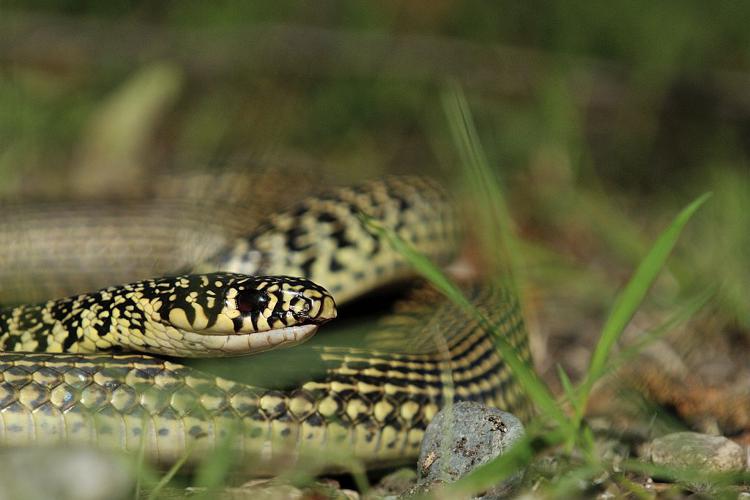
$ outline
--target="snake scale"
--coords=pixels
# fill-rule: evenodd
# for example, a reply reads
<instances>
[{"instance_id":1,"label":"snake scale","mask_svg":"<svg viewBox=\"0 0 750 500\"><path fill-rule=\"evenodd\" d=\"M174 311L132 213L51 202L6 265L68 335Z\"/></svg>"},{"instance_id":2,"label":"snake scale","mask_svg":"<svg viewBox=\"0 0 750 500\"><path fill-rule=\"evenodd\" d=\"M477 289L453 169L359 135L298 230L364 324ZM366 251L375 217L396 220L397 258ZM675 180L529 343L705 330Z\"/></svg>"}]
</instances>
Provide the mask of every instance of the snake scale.
<instances>
[{"instance_id":1,"label":"snake scale","mask_svg":"<svg viewBox=\"0 0 750 500\"><path fill-rule=\"evenodd\" d=\"M393 232L434 261L445 265L456 255L458 221L444 189L421 177L391 177L309 196L288 208L267 215L246 235L220 244L206 257L176 271L174 276L140 281L56 300L3 308L0 314L0 436L2 445L78 443L144 453L157 463L171 463L186 454L198 458L229 441L254 474L274 473L276 463L311 452L323 463L354 457L372 466L403 461L416 455L427 423L448 400L476 400L525 415L531 410L528 401L494 347L492 336L432 289L421 287L373 326L355 347L317 346L312 349L321 370L281 389L267 389L204 373L165 356L232 356L302 342L337 314L334 300L341 307L381 286L414 278L406 260L363 222L361 213ZM528 339L514 295L499 287L474 287L470 297L524 359L530 361ZM0 278L11 283L10 258L1 256ZM0 235L16 226L8 218L0 223ZM33 266L30 272L40 281L45 270Z\"/></svg>"}]
</instances>

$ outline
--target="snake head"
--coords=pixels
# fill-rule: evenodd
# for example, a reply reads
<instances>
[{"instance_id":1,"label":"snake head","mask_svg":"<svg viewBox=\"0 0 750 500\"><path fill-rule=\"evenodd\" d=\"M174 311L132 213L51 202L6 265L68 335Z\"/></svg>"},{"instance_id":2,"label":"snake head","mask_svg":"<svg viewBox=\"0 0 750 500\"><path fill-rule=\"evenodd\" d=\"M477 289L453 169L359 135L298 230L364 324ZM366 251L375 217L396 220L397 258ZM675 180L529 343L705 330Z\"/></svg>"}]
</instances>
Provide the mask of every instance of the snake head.
<instances>
[{"instance_id":1,"label":"snake head","mask_svg":"<svg viewBox=\"0 0 750 500\"><path fill-rule=\"evenodd\" d=\"M336 317L336 307L333 297L322 287L308 280L283 276L260 277L228 273L209 273L165 278L153 281L151 286L144 289L142 295L149 305L145 310L167 329L166 336L179 341L181 346L192 346L187 352L180 347L180 356L242 355L300 343L311 337L320 325Z\"/></svg>"}]
</instances>

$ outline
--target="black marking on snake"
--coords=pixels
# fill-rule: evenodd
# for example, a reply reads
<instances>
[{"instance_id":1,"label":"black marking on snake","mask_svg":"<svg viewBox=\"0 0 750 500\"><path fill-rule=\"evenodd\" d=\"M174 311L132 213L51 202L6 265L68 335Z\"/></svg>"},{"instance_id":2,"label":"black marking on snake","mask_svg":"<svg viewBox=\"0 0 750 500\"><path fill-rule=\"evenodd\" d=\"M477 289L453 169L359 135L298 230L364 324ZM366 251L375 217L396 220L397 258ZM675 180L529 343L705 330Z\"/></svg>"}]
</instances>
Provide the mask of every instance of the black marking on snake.
<instances>
[{"instance_id":1,"label":"black marking on snake","mask_svg":"<svg viewBox=\"0 0 750 500\"><path fill-rule=\"evenodd\" d=\"M303 201L290 210L290 215L296 218L303 216L308 213L310 209L307 203Z\"/></svg>"},{"instance_id":2,"label":"black marking on snake","mask_svg":"<svg viewBox=\"0 0 750 500\"><path fill-rule=\"evenodd\" d=\"M301 243L297 242L304 236L307 236L309 233L305 228L298 225L294 225L285 232L285 236L288 248L293 251L302 251L307 249L311 247L313 243Z\"/></svg>"},{"instance_id":3,"label":"black marking on snake","mask_svg":"<svg viewBox=\"0 0 750 500\"><path fill-rule=\"evenodd\" d=\"M402 196L398 195L391 191L390 194L391 198L395 200L398 204L398 208L401 213L404 213L412 208L412 204L409 200Z\"/></svg>"},{"instance_id":4,"label":"black marking on snake","mask_svg":"<svg viewBox=\"0 0 750 500\"><path fill-rule=\"evenodd\" d=\"M318 213L316 218L319 223L331 223L339 221L338 215L332 213L328 211L322 211Z\"/></svg>"},{"instance_id":5,"label":"black marking on snake","mask_svg":"<svg viewBox=\"0 0 750 500\"><path fill-rule=\"evenodd\" d=\"M324 424L324 420L320 414L316 412L310 414L304 421L311 426L318 427L322 426Z\"/></svg>"},{"instance_id":6,"label":"black marking on snake","mask_svg":"<svg viewBox=\"0 0 750 500\"><path fill-rule=\"evenodd\" d=\"M243 317L241 316L237 316L239 317L232 318L233 328L235 333L239 332L242 329L243 325ZM257 327L257 323L253 323L253 327ZM252 322L252 317L251 320Z\"/></svg>"},{"instance_id":7,"label":"black marking on snake","mask_svg":"<svg viewBox=\"0 0 750 500\"><path fill-rule=\"evenodd\" d=\"M399 431L401 430L402 426L400 419L398 414L394 412L394 413L390 414L385 418L384 423L385 426L390 426Z\"/></svg>"},{"instance_id":8,"label":"black marking on snake","mask_svg":"<svg viewBox=\"0 0 750 500\"><path fill-rule=\"evenodd\" d=\"M335 241L337 248L346 248L355 246L354 242L351 241L347 236L346 231L346 227L341 227L336 230L329 235Z\"/></svg>"},{"instance_id":9,"label":"black marking on snake","mask_svg":"<svg viewBox=\"0 0 750 500\"><path fill-rule=\"evenodd\" d=\"M347 209L350 215L357 216L362 213L362 211L359 206L353 203L347 201L343 203L345 204L344 205Z\"/></svg>"},{"instance_id":10,"label":"black marking on snake","mask_svg":"<svg viewBox=\"0 0 750 500\"><path fill-rule=\"evenodd\" d=\"M355 391L351 389L344 389L340 391L339 390L338 394L344 401L348 401L355 393ZM337 381L335 377L331 377L327 380L332 381ZM348 382L348 380L346 380L342 377L337 380L343 382L345 381Z\"/></svg>"},{"instance_id":11,"label":"black marking on snake","mask_svg":"<svg viewBox=\"0 0 750 500\"><path fill-rule=\"evenodd\" d=\"M333 255L330 259L330 263L329 268L332 272L337 272L341 271L345 269L345 266L334 256Z\"/></svg>"},{"instance_id":12,"label":"black marking on snake","mask_svg":"<svg viewBox=\"0 0 750 500\"><path fill-rule=\"evenodd\" d=\"M473 362L467 366L457 366L453 368L455 378L458 378L465 373L469 373L473 370L476 370L476 367L481 366L482 362L491 358L494 358L489 369L477 374L469 379L471 381L483 379L487 372L497 371L504 366L503 362L498 358L496 353L490 350L484 352Z\"/></svg>"},{"instance_id":13,"label":"black marking on snake","mask_svg":"<svg viewBox=\"0 0 750 500\"><path fill-rule=\"evenodd\" d=\"M109 353L114 355L121 354L127 352L126 348L124 346L115 344L105 348L97 348L96 352L101 353Z\"/></svg>"},{"instance_id":14,"label":"black marking on snake","mask_svg":"<svg viewBox=\"0 0 750 500\"><path fill-rule=\"evenodd\" d=\"M136 369L135 376L139 378L144 379L144 382L149 381L153 379L161 373L162 373L163 369L162 367L154 366L150 366L146 367L140 367Z\"/></svg>"},{"instance_id":15,"label":"black marking on snake","mask_svg":"<svg viewBox=\"0 0 750 500\"><path fill-rule=\"evenodd\" d=\"M483 350L482 346L487 340L484 336L480 335L466 346L463 350L457 350L457 345L451 345L451 361L456 362L460 361L470 353L477 350L483 351L483 355L491 355L496 352L493 348ZM464 371L472 367L464 367L458 362L458 367L453 370L458 371Z\"/></svg>"},{"instance_id":16,"label":"black marking on snake","mask_svg":"<svg viewBox=\"0 0 750 500\"><path fill-rule=\"evenodd\" d=\"M315 258L314 256L307 259L302 263L300 265L301 270L303 276L312 276L312 267L315 263L316 257Z\"/></svg>"},{"instance_id":17,"label":"black marking on snake","mask_svg":"<svg viewBox=\"0 0 750 500\"><path fill-rule=\"evenodd\" d=\"M382 371L382 365L372 365L366 361L350 361L346 363L346 367L353 369L360 369L358 370L366 369L372 367Z\"/></svg>"},{"instance_id":18,"label":"black marking on snake","mask_svg":"<svg viewBox=\"0 0 750 500\"><path fill-rule=\"evenodd\" d=\"M46 351L48 347L48 336L41 330L36 332L35 339L37 341L37 345L35 350L40 351Z\"/></svg>"},{"instance_id":19,"label":"black marking on snake","mask_svg":"<svg viewBox=\"0 0 750 500\"><path fill-rule=\"evenodd\" d=\"M101 323L98 328L99 328L99 334L102 335L101 331L102 332L109 332L112 328L113 323L112 322L112 317L111 313L104 316L100 314L98 318ZM104 310L108 310L107 305L103 305Z\"/></svg>"},{"instance_id":20,"label":"black marking on snake","mask_svg":"<svg viewBox=\"0 0 750 500\"><path fill-rule=\"evenodd\" d=\"M8 333L5 329L5 322L3 322L2 329L2 335L5 339L2 350L7 351L11 351L15 350L15 345L21 342L20 335L8 335Z\"/></svg>"}]
</instances>

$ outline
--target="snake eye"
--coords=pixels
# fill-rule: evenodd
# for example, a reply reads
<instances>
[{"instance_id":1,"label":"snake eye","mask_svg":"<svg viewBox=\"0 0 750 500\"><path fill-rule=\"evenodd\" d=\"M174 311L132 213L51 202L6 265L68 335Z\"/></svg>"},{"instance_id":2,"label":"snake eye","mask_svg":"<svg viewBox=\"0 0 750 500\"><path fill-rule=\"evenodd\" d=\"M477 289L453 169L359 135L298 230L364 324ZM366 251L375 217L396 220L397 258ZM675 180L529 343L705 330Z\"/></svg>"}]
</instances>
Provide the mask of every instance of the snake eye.
<instances>
[{"instance_id":1,"label":"snake eye","mask_svg":"<svg viewBox=\"0 0 750 500\"><path fill-rule=\"evenodd\" d=\"M269 302L269 299L266 293L255 291L243 291L238 294L235 299L237 308L241 314L245 315L252 312L259 313L263 311L267 306Z\"/></svg>"}]
</instances>

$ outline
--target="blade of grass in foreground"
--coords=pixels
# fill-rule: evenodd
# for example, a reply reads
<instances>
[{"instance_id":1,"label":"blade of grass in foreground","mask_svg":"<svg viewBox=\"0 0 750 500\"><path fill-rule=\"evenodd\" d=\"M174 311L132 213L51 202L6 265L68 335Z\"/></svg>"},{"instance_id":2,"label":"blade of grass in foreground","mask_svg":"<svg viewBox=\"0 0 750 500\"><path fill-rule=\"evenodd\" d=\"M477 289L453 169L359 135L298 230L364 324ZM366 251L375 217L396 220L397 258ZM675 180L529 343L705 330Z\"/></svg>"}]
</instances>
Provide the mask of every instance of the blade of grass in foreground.
<instances>
[{"instance_id":1,"label":"blade of grass in foreground","mask_svg":"<svg viewBox=\"0 0 750 500\"><path fill-rule=\"evenodd\" d=\"M519 294L519 286L523 284L524 265L519 243L515 236L514 223L510 215L502 188L490 166L479 138L471 111L464 93L460 85L452 84L442 93L442 102L453 139L463 167L461 171L466 179L476 207L476 213L480 220L479 227L484 253L492 259L485 264L492 266L498 266L506 262L510 264L504 268L490 270L493 277L499 274L508 282L515 293ZM497 249L503 249L507 256L497 256Z\"/></svg>"},{"instance_id":2,"label":"blade of grass in foreground","mask_svg":"<svg viewBox=\"0 0 750 500\"><path fill-rule=\"evenodd\" d=\"M610 358L602 377L619 369L626 363L634 358L645 348L690 319L708 303L716 294L716 287L711 287L706 290L684 302L676 312L655 328L644 332L638 341L622 350L615 356ZM560 381L565 393L564 401L573 405L578 415L582 410L577 406L581 398L583 384L573 387L567 375L558 363L557 368Z\"/></svg>"},{"instance_id":3,"label":"blade of grass in foreground","mask_svg":"<svg viewBox=\"0 0 750 500\"><path fill-rule=\"evenodd\" d=\"M210 452L201 462L196 472L194 483L195 486L202 489L200 493L196 496L196 500L200 500L210 498L216 494L216 490L222 486L228 476L238 457L236 450L232 447L240 430L234 427L220 439L215 449Z\"/></svg>"},{"instance_id":4,"label":"blade of grass in foreground","mask_svg":"<svg viewBox=\"0 0 750 500\"><path fill-rule=\"evenodd\" d=\"M581 423L593 385L606 371L606 363L613 347L632 318L661 270L678 239L684 227L698 208L710 197L712 193L705 193L691 203L680 212L674 220L658 238L648 253L639 265L631 279L616 299L604 326L599 340L592 356L587 374L581 388L579 403L575 405L577 409L576 420L576 427Z\"/></svg>"},{"instance_id":5,"label":"blade of grass in foreground","mask_svg":"<svg viewBox=\"0 0 750 500\"><path fill-rule=\"evenodd\" d=\"M159 497L161 490L165 488L178 472L185 464L191 456L194 447L190 444L188 447L175 463L172 466L151 491L148 497L148 500L155 500Z\"/></svg>"},{"instance_id":6,"label":"blade of grass in foreground","mask_svg":"<svg viewBox=\"0 0 750 500\"><path fill-rule=\"evenodd\" d=\"M542 413L552 418L563 428L570 428L571 422L561 409L547 387L537 376L532 367L528 366L519 356L514 347L498 333L489 320L478 310L473 306L456 285L452 283L444 273L428 259L414 249L391 230L385 228L366 216L362 216L366 225L382 237L413 266L416 271L428 280L449 299L475 318L482 327L492 334L496 347L523 389Z\"/></svg>"},{"instance_id":7,"label":"blade of grass in foreground","mask_svg":"<svg viewBox=\"0 0 750 500\"><path fill-rule=\"evenodd\" d=\"M613 372L638 355L643 349L690 319L708 303L717 294L717 287L710 287L698 295L688 300L682 305L678 311L661 324L652 330L644 332L642 339L618 353L615 357L611 358L605 373L609 372Z\"/></svg>"}]
</instances>

